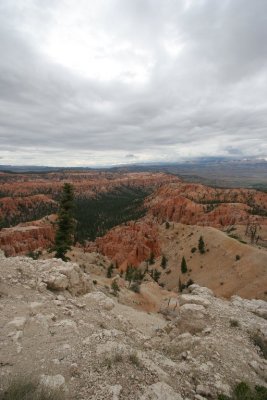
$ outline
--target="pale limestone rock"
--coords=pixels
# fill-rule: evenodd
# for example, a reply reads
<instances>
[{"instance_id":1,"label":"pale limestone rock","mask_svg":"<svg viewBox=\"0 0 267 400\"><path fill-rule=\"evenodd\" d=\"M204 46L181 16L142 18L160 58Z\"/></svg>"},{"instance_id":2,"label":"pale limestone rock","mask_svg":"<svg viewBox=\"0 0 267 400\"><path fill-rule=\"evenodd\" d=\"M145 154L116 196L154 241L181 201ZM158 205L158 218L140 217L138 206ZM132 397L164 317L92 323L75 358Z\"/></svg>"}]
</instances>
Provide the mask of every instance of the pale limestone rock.
<instances>
[{"instance_id":1,"label":"pale limestone rock","mask_svg":"<svg viewBox=\"0 0 267 400\"><path fill-rule=\"evenodd\" d=\"M200 395L207 396L205 397L210 397L212 394L210 388L207 386L202 385L200 384L201 385L197 385L196 389L196 393Z\"/></svg>"},{"instance_id":2,"label":"pale limestone rock","mask_svg":"<svg viewBox=\"0 0 267 400\"><path fill-rule=\"evenodd\" d=\"M45 386L51 389L58 389L62 388L65 384L65 379L62 375L58 374L56 375L42 375L40 379L40 383L44 386Z\"/></svg>"},{"instance_id":3,"label":"pale limestone rock","mask_svg":"<svg viewBox=\"0 0 267 400\"><path fill-rule=\"evenodd\" d=\"M103 309L104 310L109 311L113 309L115 305L115 303L111 298L107 297L104 293L100 292L92 292L94 293L89 293L84 296L84 298L85 300L93 303L98 306L99 309Z\"/></svg>"},{"instance_id":4,"label":"pale limestone rock","mask_svg":"<svg viewBox=\"0 0 267 400\"><path fill-rule=\"evenodd\" d=\"M62 291L67 290L73 295L84 294L90 291L92 287L90 280L88 275L84 273L78 265L74 263L63 263L61 260L46 260L42 263L41 267L42 277L42 281L46 284L48 289L58 291Z\"/></svg>"},{"instance_id":5,"label":"pale limestone rock","mask_svg":"<svg viewBox=\"0 0 267 400\"><path fill-rule=\"evenodd\" d=\"M181 306L185 304L196 304L204 306L206 308L210 305L210 301L208 299L197 295L184 294L179 297L179 302Z\"/></svg>"},{"instance_id":6,"label":"pale limestone rock","mask_svg":"<svg viewBox=\"0 0 267 400\"><path fill-rule=\"evenodd\" d=\"M201 331L206 328L209 322L208 317L207 311L204 306L196 304L185 304L180 307L180 315L178 319L177 326L181 331L185 332L189 332L194 334L197 332Z\"/></svg>"},{"instance_id":7,"label":"pale limestone rock","mask_svg":"<svg viewBox=\"0 0 267 400\"><path fill-rule=\"evenodd\" d=\"M7 324L9 325L12 325L16 327L18 329L23 329L26 323L27 319L28 318L21 316L23 317L16 317L11 321Z\"/></svg>"},{"instance_id":8,"label":"pale limestone rock","mask_svg":"<svg viewBox=\"0 0 267 400\"><path fill-rule=\"evenodd\" d=\"M180 394L176 393L169 385L164 382L157 382L147 387L144 392L142 396L141 394L140 400L183 400Z\"/></svg>"},{"instance_id":9,"label":"pale limestone rock","mask_svg":"<svg viewBox=\"0 0 267 400\"><path fill-rule=\"evenodd\" d=\"M180 307L180 313L183 319L184 318L189 318L202 319L206 315L206 311L203 305L193 304L185 304Z\"/></svg>"},{"instance_id":10,"label":"pale limestone rock","mask_svg":"<svg viewBox=\"0 0 267 400\"><path fill-rule=\"evenodd\" d=\"M112 385L114 386L109 386L109 390L110 390L112 396L112 400L119 400L120 395L122 388L122 386L120 385Z\"/></svg>"},{"instance_id":11,"label":"pale limestone rock","mask_svg":"<svg viewBox=\"0 0 267 400\"><path fill-rule=\"evenodd\" d=\"M0 259L5 259L6 258L5 255L4 251L0 250Z\"/></svg>"},{"instance_id":12,"label":"pale limestone rock","mask_svg":"<svg viewBox=\"0 0 267 400\"><path fill-rule=\"evenodd\" d=\"M192 284L194 285L190 285L188 289L194 295L201 295L209 297L213 297L214 295L212 290L206 287L202 287L196 284Z\"/></svg>"}]
</instances>

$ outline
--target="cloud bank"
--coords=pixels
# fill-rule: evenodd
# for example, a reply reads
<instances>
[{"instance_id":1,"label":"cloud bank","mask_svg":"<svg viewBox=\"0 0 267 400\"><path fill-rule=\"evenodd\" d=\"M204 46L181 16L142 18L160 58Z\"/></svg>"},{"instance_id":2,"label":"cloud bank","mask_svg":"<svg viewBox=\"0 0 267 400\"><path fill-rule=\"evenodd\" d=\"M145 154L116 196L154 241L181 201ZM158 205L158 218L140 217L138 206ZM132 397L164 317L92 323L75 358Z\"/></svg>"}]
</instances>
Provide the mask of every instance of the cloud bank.
<instances>
[{"instance_id":1,"label":"cloud bank","mask_svg":"<svg viewBox=\"0 0 267 400\"><path fill-rule=\"evenodd\" d=\"M77 166L156 161L173 161L202 156L246 156L267 157L267 2L263 0L100 0L96 1L78 0L25 0L21 2L14 0L1 0L0 8L0 156L2 164L70 165Z\"/></svg>"}]
</instances>

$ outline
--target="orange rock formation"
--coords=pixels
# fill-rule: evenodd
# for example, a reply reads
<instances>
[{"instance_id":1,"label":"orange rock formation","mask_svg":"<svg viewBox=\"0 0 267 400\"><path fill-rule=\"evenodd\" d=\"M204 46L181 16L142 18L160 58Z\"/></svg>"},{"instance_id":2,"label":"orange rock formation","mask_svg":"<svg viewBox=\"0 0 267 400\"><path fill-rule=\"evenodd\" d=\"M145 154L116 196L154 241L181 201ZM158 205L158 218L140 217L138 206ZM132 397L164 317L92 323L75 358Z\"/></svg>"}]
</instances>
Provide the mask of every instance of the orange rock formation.
<instances>
[{"instance_id":1,"label":"orange rock formation","mask_svg":"<svg viewBox=\"0 0 267 400\"><path fill-rule=\"evenodd\" d=\"M54 223L56 216L52 215L42 219L38 221L34 221L26 223L23 223L11 228L5 228L0 231L0 248L5 252L6 256L14 256L18 254L26 254L30 252L39 249L43 249L48 247L52 245L54 241L55 231Z\"/></svg>"},{"instance_id":2,"label":"orange rock formation","mask_svg":"<svg viewBox=\"0 0 267 400\"><path fill-rule=\"evenodd\" d=\"M160 256L160 244L158 238L158 228L156 224L148 220L142 220L135 222L132 221L125 225L118 226L110 230L107 234L102 237L97 239L94 243L90 243L87 248L87 251L91 251L96 250L107 256L115 262L121 270L125 270L129 264L130 265L137 266L140 262L149 258L152 252L156 256Z\"/></svg>"}]
</instances>

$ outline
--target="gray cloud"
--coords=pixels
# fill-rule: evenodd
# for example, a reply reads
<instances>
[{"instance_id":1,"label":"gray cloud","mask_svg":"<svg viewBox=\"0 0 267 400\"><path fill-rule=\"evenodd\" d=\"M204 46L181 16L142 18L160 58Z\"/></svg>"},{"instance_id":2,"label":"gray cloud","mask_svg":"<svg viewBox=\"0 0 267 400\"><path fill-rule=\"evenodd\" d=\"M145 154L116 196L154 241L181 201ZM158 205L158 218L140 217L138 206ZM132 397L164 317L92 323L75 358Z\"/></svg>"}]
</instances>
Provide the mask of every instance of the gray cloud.
<instances>
[{"instance_id":1,"label":"gray cloud","mask_svg":"<svg viewBox=\"0 0 267 400\"><path fill-rule=\"evenodd\" d=\"M2 0L0 7L0 153L1 163L67 165L88 165L113 163L137 159L141 161L172 161L195 156L224 155L267 156L267 63L267 26L266 22L267 4L265 0L185 0L178 2L174 0L103 0L96 2L64 0L42 2L38 0L24 0L23 5L14 0Z\"/></svg>"}]
</instances>

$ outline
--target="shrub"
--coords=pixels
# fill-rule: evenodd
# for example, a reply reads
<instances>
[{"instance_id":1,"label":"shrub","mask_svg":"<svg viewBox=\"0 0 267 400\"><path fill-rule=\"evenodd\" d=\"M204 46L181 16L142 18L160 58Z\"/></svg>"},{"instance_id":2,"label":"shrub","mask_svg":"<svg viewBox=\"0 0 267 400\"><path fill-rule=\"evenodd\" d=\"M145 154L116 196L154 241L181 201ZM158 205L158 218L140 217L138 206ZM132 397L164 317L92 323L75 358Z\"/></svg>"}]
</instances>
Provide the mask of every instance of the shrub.
<instances>
[{"instance_id":1,"label":"shrub","mask_svg":"<svg viewBox=\"0 0 267 400\"><path fill-rule=\"evenodd\" d=\"M267 359L267 345L263 339L258 333L254 333L251 338L253 343L258 347L259 347L262 353L264 358Z\"/></svg>"},{"instance_id":2,"label":"shrub","mask_svg":"<svg viewBox=\"0 0 267 400\"><path fill-rule=\"evenodd\" d=\"M116 279L114 280L113 281L111 285L111 289L112 289L114 295L117 296L119 291L120 291L120 289L116 280Z\"/></svg>"},{"instance_id":3,"label":"shrub","mask_svg":"<svg viewBox=\"0 0 267 400\"><path fill-rule=\"evenodd\" d=\"M0 400L61 400L64 398L62 392L59 390L54 390L46 388L40 385L37 380L29 377L16 377L9 381L7 386L4 391L5 392L0 393Z\"/></svg>"},{"instance_id":4,"label":"shrub","mask_svg":"<svg viewBox=\"0 0 267 400\"><path fill-rule=\"evenodd\" d=\"M170 227L170 225L168 221L166 221L165 226L166 229L169 229Z\"/></svg>"},{"instance_id":5,"label":"shrub","mask_svg":"<svg viewBox=\"0 0 267 400\"><path fill-rule=\"evenodd\" d=\"M130 287L130 291L131 290L136 293L140 293L140 284L138 282L134 282Z\"/></svg>"},{"instance_id":6,"label":"shrub","mask_svg":"<svg viewBox=\"0 0 267 400\"><path fill-rule=\"evenodd\" d=\"M111 369L112 365L116 363L119 363L123 361L123 357L119 350L115 349L110 353L110 356L106 356L103 361L104 366L105 366L109 369Z\"/></svg>"},{"instance_id":7,"label":"shrub","mask_svg":"<svg viewBox=\"0 0 267 400\"><path fill-rule=\"evenodd\" d=\"M230 322L230 326L233 327L239 327L239 324L238 320L234 319L231 319Z\"/></svg>"},{"instance_id":8,"label":"shrub","mask_svg":"<svg viewBox=\"0 0 267 400\"><path fill-rule=\"evenodd\" d=\"M40 256L42 253L41 251L31 251L26 255L29 257L33 259L34 260L38 260Z\"/></svg>"},{"instance_id":9,"label":"shrub","mask_svg":"<svg viewBox=\"0 0 267 400\"><path fill-rule=\"evenodd\" d=\"M194 247L191 249L191 253L195 253L197 249L198 248Z\"/></svg>"},{"instance_id":10,"label":"shrub","mask_svg":"<svg viewBox=\"0 0 267 400\"><path fill-rule=\"evenodd\" d=\"M267 398L267 388L262 386L257 386L256 385L254 389L252 389L244 382L240 382L240 383L236 385L233 391L233 395L230 397L221 394L218 396L218 400L266 400Z\"/></svg>"},{"instance_id":11,"label":"shrub","mask_svg":"<svg viewBox=\"0 0 267 400\"><path fill-rule=\"evenodd\" d=\"M97 280L93 280L93 284L96 285L97 285Z\"/></svg>"},{"instance_id":12,"label":"shrub","mask_svg":"<svg viewBox=\"0 0 267 400\"><path fill-rule=\"evenodd\" d=\"M127 268L125 275L125 280L130 281L128 282L136 281L140 282L143 280L145 273L145 272L143 273L140 269L136 268L131 265L128 265Z\"/></svg>"},{"instance_id":13,"label":"shrub","mask_svg":"<svg viewBox=\"0 0 267 400\"><path fill-rule=\"evenodd\" d=\"M180 277L179 278L178 287L178 291L181 293L186 286L182 283Z\"/></svg>"},{"instance_id":14,"label":"shrub","mask_svg":"<svg viewBox=\"0 0 267 400\"><path fill-rule=\"evenodd\" d=\"M152 279L156 282L158 282L159 279L161 275L161 272L155 269L152 269L151 271L151 275Z\"/></svg>"},{"instance_id":15,"label":"shrub","mask_svg":"<svg viewBox=\"0 0 267 400\"><path fill-rule=\"evenodd\" d=\"M194 282L191 278L187 281L186 285L187 289L190 285L194 284Z\"/></svg>"},{"instance_id":16,"label":"shrub","mask_svg":"<svg viewBox=\"0 0 267 400\"><path fill-rule=\"evenodd\" d=\"M240 260L240 255L236 255L236 261Z\"/></svg>"},{"instance_id":17,"label":"shrub","mask_svg":"<svg viewBox=\"0 0 267 400\"><path fill-rule=\"evenodd\" d=\"M252 392L249 386L244 382L240 382L234 389L234 397L239 400L239 399L246 400L250 400L252 396Z\"/></svg>"},{"instance_id":18,"label":"shrub","mask_svg":"<svg viewBox=\"0 0 267 400\"><path fill-rule=\"evenodd\" d=\"M137 353L132 353L129 355L129 359L131 363L138 367L140 366L140 361L138 357Z\"/></svg>"}]
</instances>

